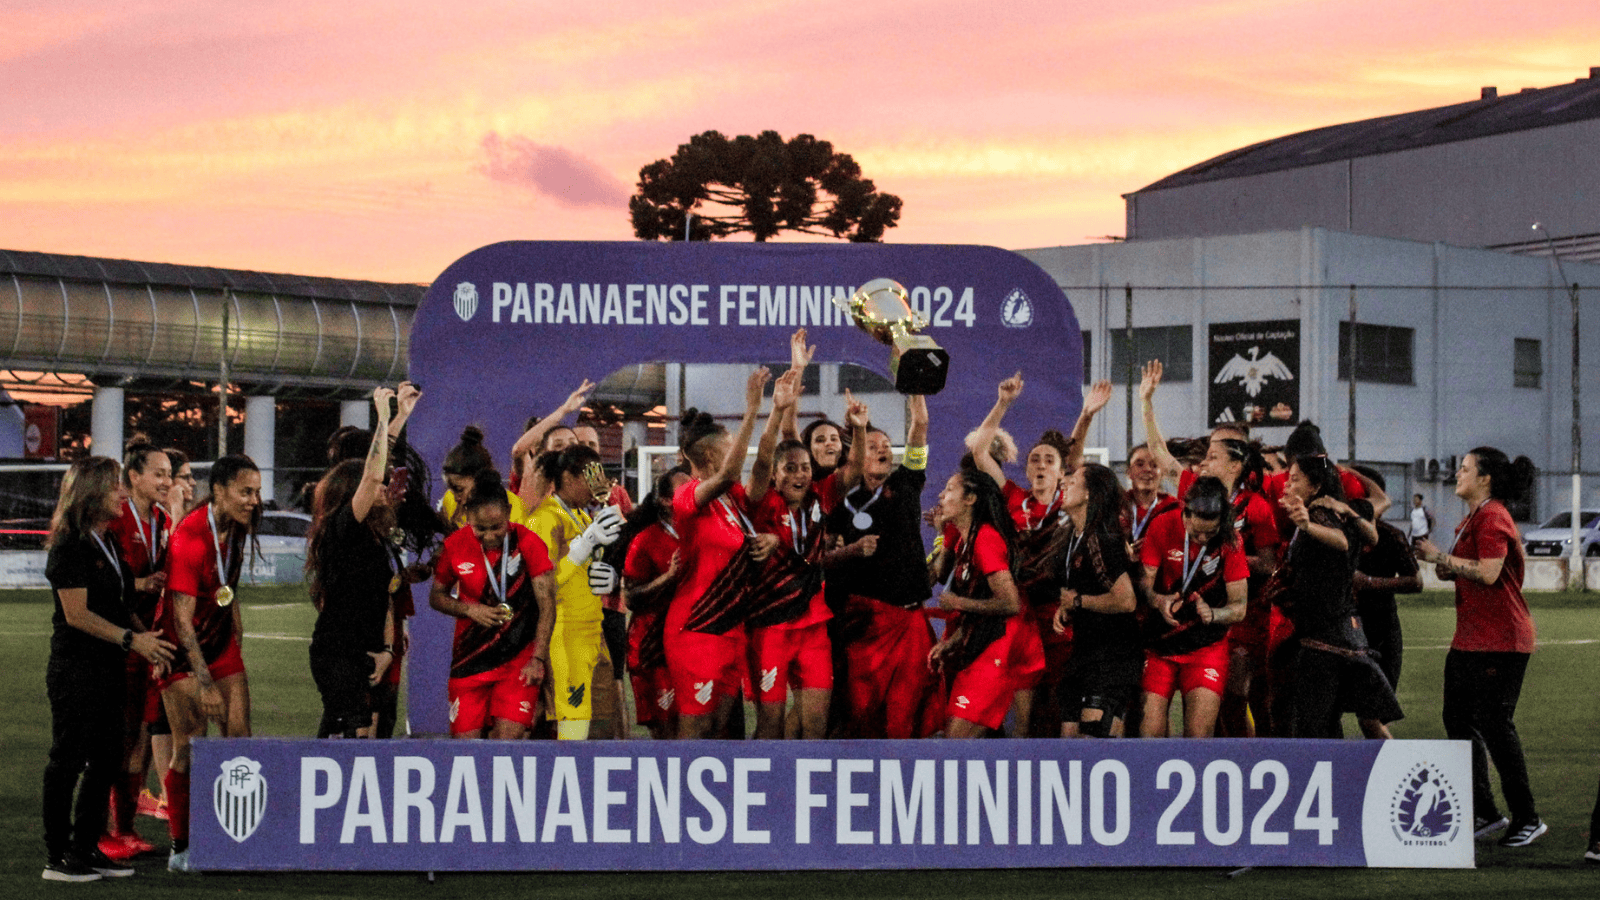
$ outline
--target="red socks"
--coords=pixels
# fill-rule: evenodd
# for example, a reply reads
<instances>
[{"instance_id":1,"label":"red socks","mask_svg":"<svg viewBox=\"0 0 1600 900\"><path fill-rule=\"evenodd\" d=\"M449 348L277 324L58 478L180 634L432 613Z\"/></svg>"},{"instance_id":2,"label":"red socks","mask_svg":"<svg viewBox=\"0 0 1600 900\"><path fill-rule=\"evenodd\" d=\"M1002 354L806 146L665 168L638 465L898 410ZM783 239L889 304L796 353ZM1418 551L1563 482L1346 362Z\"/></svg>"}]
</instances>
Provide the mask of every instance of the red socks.
<instances>
[{"instance_id":1,"label":"red socks","mask_svg":"<svg viewBox=\"0 0 1600 900\"><path fill-rule=\"evenodd\" d=\"M187 847L189 835L189 817L190 773L169 769L163 782L168 800L168 817L169 834L175 843L180 842Z\"/></svg>"}]
</instances>

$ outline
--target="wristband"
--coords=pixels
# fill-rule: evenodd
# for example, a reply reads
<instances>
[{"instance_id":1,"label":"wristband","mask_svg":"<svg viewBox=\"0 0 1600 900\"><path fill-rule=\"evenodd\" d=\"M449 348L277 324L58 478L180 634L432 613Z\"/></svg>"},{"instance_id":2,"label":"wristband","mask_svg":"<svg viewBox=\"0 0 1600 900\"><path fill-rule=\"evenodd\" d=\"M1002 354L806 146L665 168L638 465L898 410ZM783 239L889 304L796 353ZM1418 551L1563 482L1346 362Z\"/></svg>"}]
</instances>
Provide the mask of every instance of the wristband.
<instances>
[{"instance_id":1,"label":"wristband","mask_svg":"<svg viewBox=\"0 0 1600 900\"><path fill-rule=\"evenodd\" d=\"M928 462L928 447L924 446L907 447L904 454L903 465L908 469L915 471L925 470Z\"/></svg>"},{"instance_id":2,"label":"wristband","mask_svg":"<svg viewBox=\"0 0 1600 900\"><path fill-rule=\"evenodd\" d=\"M125 652L130 651L134 633L131 629L125 629L124 633L120 641L120 647Z\"/></svg>"},{"instance_id":3,"label":"wristband","mask_svg":"<svg viewBox=\"0 0 1600 900\"><path fill-rule=\"evenodd\" d=\"M395 653L394 648L392 644L385 644L379 652L386 653L394 657Z\"/></svg>"}]
</instances>

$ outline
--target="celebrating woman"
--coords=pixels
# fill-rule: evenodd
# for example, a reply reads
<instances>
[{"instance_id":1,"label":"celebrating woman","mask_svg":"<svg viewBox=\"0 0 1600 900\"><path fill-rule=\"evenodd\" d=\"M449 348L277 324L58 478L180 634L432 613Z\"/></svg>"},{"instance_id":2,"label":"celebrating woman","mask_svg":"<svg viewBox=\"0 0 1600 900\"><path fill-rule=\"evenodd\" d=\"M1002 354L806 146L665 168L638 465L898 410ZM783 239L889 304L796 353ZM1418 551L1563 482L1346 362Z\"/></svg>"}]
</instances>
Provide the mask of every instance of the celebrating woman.
<instances>
[{"instance_id":1,"label":"celebrating woman","mask_svg":"<svg viewBox=\"0 0 1600 900\"><path fill-rule=\"evenodd\" d=\"M395 392L381 387L373 395L378 420L365 461L344 460L327 473L316 488L316 516L307 539L306 571L312 600L319 612L310 647L311 672L324 702L318 737L371 737L374 723L372 690L395 662L393 598L405 582L398 548L389 538L397 523L384 482L387 470L389 403Z\"/></svg>"},{"instance_id":2,"label":"celebrating woman","mask_svg":"<svg viewBox=\"0 0 1600 900\"><path fill-rule=\"evenodd\" d=\"M1142 737L1167 737L1169 727L1169 707L1175 691L1183 692L1184 732L1187 737L1210 737L1214 730L1229 666L1228 629L1245 617L1249 569L1234 527L1226 485L1214 476L1198 477L1184 500L1181 515L1176 509L1162 515L1149 525L1141 549L1146 594L1153 609L1154 639L1147 651L1142 683L1144 707L1140 731Z\"/></svg>"},{"instance_id":3,"label":"celebrating woman","mask_svg":"<svg viewBox=\"0 0 1600 900\"><path fill-rule=\"evenodd\" d=\"M929 666L935 671L944 671L948 681L945 735L952 738L974 738L999 729L1012 705L1020 678L1043 670L1043 658L1030 617L1024 617L1018 591L1012 576L1012 555L1008 538L1015 533L1001 493L993 478L974 469L964 469L951 477L941 492L935 516L935 528L953 535L953 542L934 557L929 576L946 584L938 600L941 608L955 613L942 640L929 651ZM1018 645L1031 642L1031 653L1018 653ZM1020 657L1020 669L1013 658Z\"/></svg>"},{"instance_id":4,"label":"celebrating woman","mask_svg":"<svg viewBox=\"0 0 1600 900\"><path fill-rule=\"evenodd\" d=\"M166 552L171 522L160 504L172 486L171 467L167 455L142 438L137 438L125 448L123 478L127 494L115 519L105 527L133 577L130 607L139 623L155 623L165 579ZM125 699L125 772L112 789L111 814L106 837L100 842L100 849L112 858L127 858L156 849L133 829L133 820L150 760L150 724L155 721L161 702L149 662L136 652L127 654L127 691Z\"/></svg>"},{"instance_id":5,"label":"celebrating woman","mask_svg":"<svg viewBox=\"0 0 1600 900\"><path fill-rule=\"evenodd\" d=\"M43 828L47 852L44 880L80 882L134 874L132 868L110 861L95 845L106 823L108 790L123 767L123 704L127 653L136 652L158 671L172 660L175 646L162 638L162 631L145 631L127 605L132 575L104 529L121 512L124 496L118 485L118 463L104 456L75 461L64 478L51 524L46 572L56 602L46 683L52 721L52 744L43 782Z\"/></svg>"},{"instance_id":6,"label":"celebrating woman","mask_svg":"<svg viewBox=\"0 0 1600 900\"><path fill-rule=\"evenodd\" d=\"M617 541L623 518L615 507L606 506L593 513L595 494L586 472L600 468L599 454L585 445L572 444L559 452L549 451L538 458L538 471L552 490L530 517L529 527L547 547L555 571L556 613L551 639L551 716L556 722L557 736L565 740L583 740L588 736L592 715L592 680L602 647L602 596L616 590L617 576L613 566L594 558L594 551Z\"/></svg>"},{"instance_id":7,"label":"celebrating woman","mask_svg":"<svg viewBox=\"0 0 1600 900\"><path fill-rule=\"evenodd\" d=\"M630 615L627 666L635 698L636 720L658 739L676 736L676 706L664 653L664 616L682 568L678 532L673 522L672 498L680 487L692 480L688 470L678 465L659 477L654 489L632 513L618 545L627 544L623 577L625 606Z\"/></svg>"},{"instance_id":8,"label":"celebrating woman","mask_svg":"<svg viewBox=\"0 0 1600 900\"><path fill-rule=\"evenodd\" d=\"M738 588L730 583L741 578L734 570L742 553L752 562L764 560L777 541L759 542L748 517L745 488L738 482L770 372L763 367L754 370L746 381L746 408L737 434L731 437L707 416L692 409L686 415L680 450L689 463L692 479L679 488L673 498L673 519L682 539L683 565L666 618L665 649L679 715L679 738L694 739L720 732L738 697L744 669L744 631L741 625L725 631L697 631L686 627L695 611L709 598Z\"/></svg>"},{"instance_id":9,"label":"celebrating woman","mask_svg":"<svg viewBox=\"0 0 1600 900\"><path fill-rule=\"evenodd\" d=\"M1143 660L1126 535L1121 526L1123 491L1114 472L1103 466L1087 463L1067 477L1062 506L1070 521L1071 538L1064 565L1065 578L1060 590L1060 603L1053 625L1058 633L1073 628L1073 652L1056 693L1063 716L1062 737L1122 737L1127 709L1139 689Z\"/></svg>"},{"instance_id":10,"label":"celebrating woman","mask_svg":"<svg viewBox=\"0 0 1600 900\"><path fill-rule=\"evenodd\" d=\"M1282 503L1296 529L1282 563L1263 592L1284 611L1295 631L1283 648L1281 669L1289 674L1286 696L1275 698L1275 706L1288 712L1275 712L1292 737L1335 738L1341 736L1340 713L1353 711L1361 718L1395 721L1404 718L1389 684L1370 654L1356 614L1352 585L1356 555L1363 543L1375 541L1376 533L1344 506L1338 468L1324 456L1299 456L1291 465Z\"/></svg>"},{"instance_id":11,"label":"celebrating woman","mask_svg":"<svg viewBox=\"0 0 1600 900\"><path fill-rule=\"evenodd\" d=\"M1510 847L1527 846L1549 829L1537 814L1514 716L1529 659L1535 644L1535 628L1521 592L1525 563L1520 537L1506 504L1524 498L1532 482L1533 466L1525 456L1512 461L1501 450L1478 446L1463 457L1456 475L1455 493L1466 502L1469 510L1448 553L1426 539L1416 544L1417 557L1434 564L1440 578L1455 581L1457 627L1446 659L1443 718L1448 737L1472 742L1476 834L1481 838L1505 828L1499 844ZM1511 816L1508 823L1496 807L1488 776L1488 762L1492 757Z\"/></svg>"},{"instance_id":12,"label":"celebrating woman","mask_svg":"<svg viewBox=\"0 0 1600 900\"><path fill-rule=\"evenodd\" d=\"M253 545L261 514L261 473L250 457L236 454L219 458L210 469L210 500L189 514L172 535L162 629L174 635L181 648L162 683L164 703L173 732L173 758L165 781L172 846L169 870L188 873L189 799L192 739L206 735L209 721L219 722L224 737L247 737L251 734L249 689L240 644L243 631L240 607L234 600L247 543Z\"/></svg>"},{"instance_id":13,"label":"celebrating woman","mask_svg":"<svg viewBox=\"0 0 1600 900\"><path fill-rule=\"evenodd\" d=\"M497 471L491 468L478 471L460 509L467 524L446 539L435 564L435 576L429 599L431 607L457 619L448 689L452 737L477 739L488 727L490 739L524 738L539 714L540 687L547 677L550 637L555 618L555 588L550 558L543 542L526 527L511 521L506 491Z\"/></svg>"}]
</instances>

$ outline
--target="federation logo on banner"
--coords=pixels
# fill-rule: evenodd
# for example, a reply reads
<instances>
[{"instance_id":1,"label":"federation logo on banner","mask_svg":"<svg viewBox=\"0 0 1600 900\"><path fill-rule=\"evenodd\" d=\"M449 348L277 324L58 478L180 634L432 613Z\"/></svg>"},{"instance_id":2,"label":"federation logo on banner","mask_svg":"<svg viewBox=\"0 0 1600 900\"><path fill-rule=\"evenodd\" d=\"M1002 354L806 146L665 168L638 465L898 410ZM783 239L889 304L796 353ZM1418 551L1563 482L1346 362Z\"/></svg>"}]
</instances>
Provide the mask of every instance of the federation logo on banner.
<instances>
[{"instance_id":1,"label":"federation logo on banner","mask_svg":"<svg viewBox=\"0 0 1600 900\"><path fill-rule=\"evenodd\" d=\"M254 833L264 817L267 801L267 784L261 773L261 763L243 756L239 756L221 763L221 773L213 783L213 807L222 830L236 842L242 843Z\"/></svg>"},{"instance_id":2,"label":"federation logo on banner","mask_svg":"<svg viewBox=\"0 0 1600 900\"><path fill-rule=\"evenodd\" d=\"M455 312L463 322L470 322L478 308L478 295L475 285L469 281L456 284L453 300Z\"/></svg>"},{"instance_id":3,"label":"federation logo on banner","mask_svg":"<svg viewBox=\"0 0 1600 900\"><path fill-rule=\"evenodd\" d=\"M1415 765L1395 789L1390 805L1391 826L1396 837L1408 846L1447 846L1457 835L1462 827L1463 807L1453 785L1441 775L1438 765L1425 761Z\"/></svg>"},{"instance_id":4,"label":"federation logo on banner","mask_svg":"<svg viewBox=\"0 0 1600 900\"><path fill-rule=\"evenodd\" d=\"M1034 317L1033 304L1022 289L1016 288L1007 295L1002 304L1001 316L1002 322L1006 327L1015 328L1025 328L1031 325Z\"/></svg>"}]
</instances>

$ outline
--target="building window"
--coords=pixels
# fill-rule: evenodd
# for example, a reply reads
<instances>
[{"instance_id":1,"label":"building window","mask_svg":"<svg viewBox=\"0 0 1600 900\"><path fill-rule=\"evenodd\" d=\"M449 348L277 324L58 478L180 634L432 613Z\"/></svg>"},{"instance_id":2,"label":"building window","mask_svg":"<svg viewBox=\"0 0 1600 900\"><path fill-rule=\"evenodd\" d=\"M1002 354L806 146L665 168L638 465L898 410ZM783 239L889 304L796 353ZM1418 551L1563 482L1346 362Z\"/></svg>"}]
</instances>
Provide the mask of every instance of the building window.
<instances>
[{"instance_id":1,"label":"building window","mask_svg":"<svg viewBox=\"0 0 1600 900\"><path fill-rule=\"evenodd\" d=\"M1163 364L1163 382L1184 382L1192 380L1192 327L1187 325L1139 328L1133 329L1133 380L1138 381L1140 377L1140 368L1146 362L1159 359ZM1111 348L1110 381L1120 384L1126 382L1129 359L1129 349L1126 329L1114 329L1107 332Z\"/></svg>"},{"instance_id":2,"label":"building window","mask_svg":"<svg viewBox=\"0 0 1600 900\"><path fill-rule=\"evenodd\" d=\"M1082 334L1083 385L1091 385L1091 361L1092 357L1091 348L1091 344L1092 332L1085 330Z\"/></svg>"},{"instance_id":3,"label":"building window","mask_svg":"<svg viewBox=\"0 0 1600 900\"><path fill-rule=\"evenodd\" d=\"M1409 385L1414 384L1413 363L1414 329L1407 328L1356 323L1355 364L1356 380L1386 384ZM1350 323L1342 320L1339 327L1338 365L1338 380L1349 380L1351 358Z\"/></svg>"},{"instance_id":4,"label":"building window","mask_svg":"<svg viewBox=\"0 0 1600 900\"><path fill-rule=\"evenodd\" d=\"M1514 387L1538 389L1542 387L1542 360L1540 340L1516 338L1514 342Z\"/></svg>"}]
</instances>

